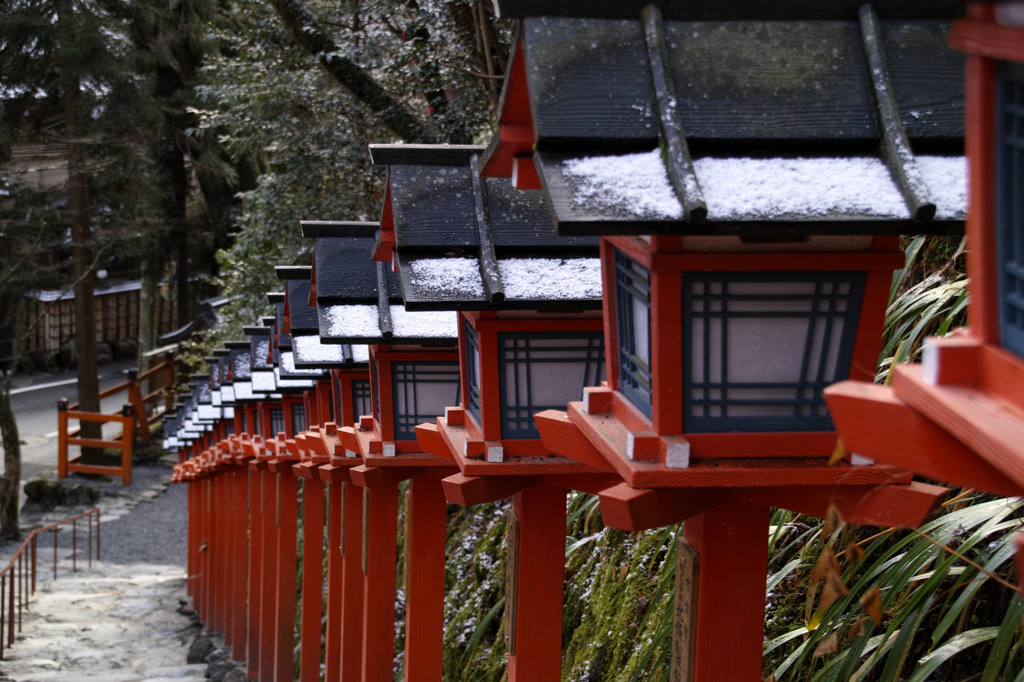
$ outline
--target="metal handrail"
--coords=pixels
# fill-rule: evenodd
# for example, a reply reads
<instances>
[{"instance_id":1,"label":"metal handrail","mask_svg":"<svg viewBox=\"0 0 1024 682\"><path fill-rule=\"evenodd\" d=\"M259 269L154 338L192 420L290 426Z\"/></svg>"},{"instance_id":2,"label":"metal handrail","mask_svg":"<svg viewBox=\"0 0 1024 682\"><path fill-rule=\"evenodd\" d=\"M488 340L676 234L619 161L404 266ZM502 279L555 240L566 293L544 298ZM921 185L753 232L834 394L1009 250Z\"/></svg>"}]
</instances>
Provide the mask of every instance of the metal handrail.
<instances>
[{"instance_id":1,"label":"metal handrail","mask_svg":"<svg viewBox=\"0 0 1024 682\"><path fill-rule=\"evenodd\" d=\"M15 637L15 614L17 610L17 632L21 632L23 611L27 609L30 596L35 593L37 580L37 536L45 532L53 530L53 575L56 580L58 564L59 527L70 523L72 527L72 572L77 572L78 533L77 522L86 517L88 525L88 563L91 568L93 557L93 516L95 516L95 535L96 561L100 559L100 509L94 508L80 514L31 531L15 552L5 568L0 573L0 660L3 660L5 643L8 648L13 645Z\"/></svg>"}]
</instances>

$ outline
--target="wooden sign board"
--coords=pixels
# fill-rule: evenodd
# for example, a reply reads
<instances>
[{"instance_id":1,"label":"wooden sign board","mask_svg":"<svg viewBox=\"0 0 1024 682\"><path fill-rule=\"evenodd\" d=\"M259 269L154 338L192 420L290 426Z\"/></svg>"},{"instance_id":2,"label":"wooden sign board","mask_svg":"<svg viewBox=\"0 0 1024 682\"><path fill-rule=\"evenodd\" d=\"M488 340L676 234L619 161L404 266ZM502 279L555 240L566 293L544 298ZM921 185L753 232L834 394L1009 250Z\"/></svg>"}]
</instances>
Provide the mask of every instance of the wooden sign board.
<instances>
[{"instance_id":1,"label":"wooden sign board","mask_svg":"<svg viewBox=\"0 0 1024 682\"><path fill-rule=\"evenodd\" d=\"M676 555L675 596L673 611L673 643L670 676L671 682L691 682L694 678L694 668L700 561L699 554L682 535L677 538Z\"/></svg>"},{"instance_id":2,"label":"wooden sign board","mask_svg":"<svg viewBox=\"0 0 1024 682\"><path fill-rule=\"evenodd\" d=\"M506 599L504 613L504 637L507 649L510 655L514 655L516 651L516 623L519 550L519 520L513 505L509 510L509 518L507 527L506 558Z\"/></svg>"}]
</instances>

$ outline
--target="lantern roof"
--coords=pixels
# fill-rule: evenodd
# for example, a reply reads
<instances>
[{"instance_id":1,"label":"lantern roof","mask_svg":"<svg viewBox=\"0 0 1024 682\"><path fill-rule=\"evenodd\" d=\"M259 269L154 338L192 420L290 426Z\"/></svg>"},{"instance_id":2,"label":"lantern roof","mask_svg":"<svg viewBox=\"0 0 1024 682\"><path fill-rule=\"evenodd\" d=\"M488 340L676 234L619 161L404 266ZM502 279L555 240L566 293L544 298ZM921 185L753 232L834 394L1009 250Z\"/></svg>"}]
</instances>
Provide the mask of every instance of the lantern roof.
<instances>
[{"instance_id":1,"label":"lantern roof","mask_svg":"<svg viewBox=\"0 0 1024 682\"><path fill-rule=\"evenodd\" d=\"M381 226L381 244L391 244L392 260L396 265L407 310L454 309L598 309L602 303L597 238L558 236L542 191L515 189L509 178L480 178L478 159L484 147L439 145L370 145L372 162L389 165L388 190Z\"/></svg>"},{"instance_id":2,"label":"lantern roof","mask_svg":"<svg viewBox=\"0 0 1024 682\"><path fill-rule=\"evenodd\" d=\"M844 20L855 14L864 3L860 0L835 0L825 3L815 0L782 0L772 3L764 3L757 0L732 0L725 2L714 0L591 0L563 0L553 3L542 0L495 0L502 18L519 18L540 16L581 17L616 19L634 19L646 5L653 4L660 9L666 19L681 21L718 21L739 19L769 21L808 20ZM873 4L881 18L907 19L931 17L952 19L959 16L963 5L962 0L876 0Z\"/></svg>"},{"instance_id":3,"label":"lantern roof","mask_svg":"<svg viewBox=\"0 0 1024 682\"><path fill-rule=\"evenodd\" d=\"M251 401L256 399L252 389L252 370L251 361L252 353L251 340L232 340L225 342L225 346L230 352L230 362L232 385L236 401Z\"/></svg>"},{"instance_id":4,"label":"lantern roof","mask_svg":"<svg viewBox=\"0 0 1024 682\"><path fill-rule=\"evenodd\" d=\"M870 6L852 2L714 3L664 2L645 10L639 3L586 2L546 3L524 0L500 3L503 13L522 18L501 107L502 130L482 158L484 176L511 176L514 159L531 158L561 234L653 234L720 235L943 233L963 231L966 206L966 165L963 155L963 56L946 46L950 22L959 12L959 3L900 0Z\"/></svg>"},{"instance_id":5,"label":"lantern roof","mask_svg":"<svg viewBox=\"0 0 1024 682\"><path fill-rule=\"evenodd\" d=\"M361 344L333 343L323 343L318 335L305 335L294 338L294 364L296 368L348 368L355 369L367 367L369 362L368 346Z\"/></svg>"},{"instance_id":6,"label":"lantern roof","mask_svg":"<svg viewBox=\"0 0 1024 682\"><path fill-rule=\"evenodd\" d=\"M320 345L302 340L303 351L326 356L331 352L322 346L333 344L386 344L409 343L428 345L453 345L457 339L456 316L429 312L410 312L402 304L402 288L398 277L385 262L371 260L371 248L375 239L364 234L352 236L360 224L320 222L311 230L308 223L303 223L303 234L315 237L316 310ZM362 349L353 350L348 353L353 362L362 361ZM293 323L293 345L298 351L300 342ZM334 355L334 362L345 363L347 357Z\"/></svg>"},{"instance_id":7,"label":"lantern roof","mask_svg":"<svg viewBox=\"0 0 1024 682\"><path fill-rule=\"evenodd\" d=\"M303 236L315 238L314 258L315 302L319 305L337 302L352 302L376 303L382 281L386 288L388 300L395 303L401 302L402 294L398 276L370 259L378 227L377 223L363 222L359 223L316 221L305 221L301 223Z\"/></svg>"},{"instance_id":8,"label":"lantern roof","mask_svg":"<svg viewBox=\"0 0 1024 682\"><path fill-rule=\"evenodd\" d=\"M277 266L276 270L279 278L286 280L287 301L286 307L290 333L293 337L304 334L317 334L317 327L315 311L309 304L311 293L311 282L310 278L312 271L311 266Z\"/></svg>"}]
</instances>

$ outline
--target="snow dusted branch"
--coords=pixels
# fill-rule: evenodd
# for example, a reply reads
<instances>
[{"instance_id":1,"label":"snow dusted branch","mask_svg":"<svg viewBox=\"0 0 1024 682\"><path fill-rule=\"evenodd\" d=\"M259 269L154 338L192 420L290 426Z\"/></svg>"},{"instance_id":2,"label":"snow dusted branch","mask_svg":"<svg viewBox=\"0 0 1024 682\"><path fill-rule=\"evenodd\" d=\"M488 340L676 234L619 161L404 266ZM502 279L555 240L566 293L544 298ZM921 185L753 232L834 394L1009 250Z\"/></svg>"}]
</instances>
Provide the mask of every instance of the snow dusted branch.
<instances>
[{"instance_id":1,"label":"snow dusted branch","mask_svg":"<svg viewBox=\"0 0 1024 682\"><path fill-rule=\"evenodd\" d=\"M433 143L438 141L408 110L401 102L390 95L383 87L355 62L339 54L339 47L321 28L309 10L301 0L271 0L275 10L298 44L310 54L317 56L324 69L336 80L379 116L383 124L405 142L414 143Z\"/></svg>"}]
</instances>

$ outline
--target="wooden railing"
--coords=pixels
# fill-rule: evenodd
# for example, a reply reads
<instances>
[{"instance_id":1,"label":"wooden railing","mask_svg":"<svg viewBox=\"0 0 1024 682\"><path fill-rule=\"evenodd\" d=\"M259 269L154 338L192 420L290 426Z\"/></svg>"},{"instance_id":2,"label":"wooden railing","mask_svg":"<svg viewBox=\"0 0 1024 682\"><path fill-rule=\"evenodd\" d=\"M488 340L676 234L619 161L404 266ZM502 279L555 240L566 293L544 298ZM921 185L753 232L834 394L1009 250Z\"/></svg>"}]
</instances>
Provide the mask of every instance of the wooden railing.
<instances>
[{"instance_id":1,"label":"wooden railing","mask_svg":"<svg viewBox=\"0 0 1024 682\"><path fill-rule=\"evenodd\" d=\"M64 479L70 472L121 476L124 485L130 485L132 480L132 459L136 418L131 405L125 405L121 414L109 415L71 410L66 399L58 402L58 477ZM68 424L70 419L76 419L81 422L120 423L123 429L119 438L110 439L78 437L79 429L69 430ZM69 446L98 449L112 448L121 450L120 464L116 465L83 462L81 456L69 460Z\"/></svg>"},{"instance_id":2,"label":"wooden railing","mask_svg":"<svg viewBox=\"0 0 1024 682\"><path fill-rule=\"evenodd\" d=\"M100 392L98 397L102 400L126 391L128 402L123 407L120 413L109 415L78 410L79 403L70 404L65 400L58 401L58 476L63 479L71 472L113 475L121 476L124 485L131 485L133 446L137 430L140 439L148 444L152 441L150 422L159 418L173 406L173 393L169 390L174 380L174 363L169 354L164 361L140 374L134 371L129 372L127 381ZM120 438L108 439L79 437L80 428L69 429L69 420L82 422L121 423L122 430ZM81 462L81 457L69 459L69 448L73 446L97 449L111 448L121 450L121 459L118 465ZM143 383L161 378L154 389L144 394Z\"/></svg>"},{"instance_id":3,"label":"wooden railing","mask_svg":"<svg viewBox=\"0 0 1024 682\"><path fill-rule=\"evenodd\" d=\"M57 579L58 569L59 528L71 523L72 572L77 571L78 546L78 521L84 518L87 522L87 542L88 560L90 567L93 559L93 540L95 536L95 557L100 560L100 511L96 507L76 516L33 530L17 549L7 565L0 573L0 660L4 655L4 649L13 645L16 633L22 631L23 612L28 608L29 599L36 589L37 582L38 536L45 532L53 531L53 577ZM95 535L92 529L95 523Z\"/></svg>"}]
</instances>

